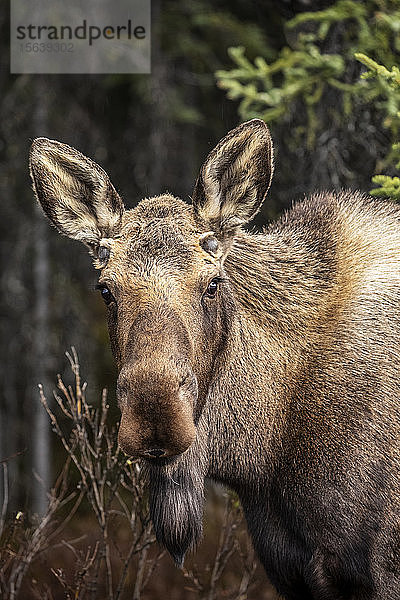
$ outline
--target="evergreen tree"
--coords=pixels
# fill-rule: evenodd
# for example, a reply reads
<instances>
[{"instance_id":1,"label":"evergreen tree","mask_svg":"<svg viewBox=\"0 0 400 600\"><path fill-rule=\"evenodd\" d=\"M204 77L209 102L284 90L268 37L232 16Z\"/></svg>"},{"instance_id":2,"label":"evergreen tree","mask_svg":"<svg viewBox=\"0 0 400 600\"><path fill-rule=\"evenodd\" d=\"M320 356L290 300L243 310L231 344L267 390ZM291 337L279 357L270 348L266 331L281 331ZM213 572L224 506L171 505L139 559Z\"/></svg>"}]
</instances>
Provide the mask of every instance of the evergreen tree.
<instances>
[{"instance_id":1,"label":"evergreen tree","mask_svg":"<svg viewBox=\"0 0 400 600\"><path fill-rule=\"evenodd\" d=\"M331 6L316 11L297 14L284 25L285 42L272 59L262 55L250 61L244 47L231 47L229 52L235 66L229 70L219 70L216 75L219 87L225 89L229 98L238 102L238 112L242 119L259 117L271 124L275 138L279 141L278 169L291 185L288 194L297 191L310 191L316 188L355 187L367 190L370 174L383 168L386 163L387 136L395 144L397 129L397 103L392 92L382 99L383 88L388 86L380 76L378 84L369 78L360 80L361 65L354 55L358 52L391 67L399 62L400 43L398 33L400 29L400 1L369 0L362 2L351 0L340 0Z\"/></svg>"}]
</instances>

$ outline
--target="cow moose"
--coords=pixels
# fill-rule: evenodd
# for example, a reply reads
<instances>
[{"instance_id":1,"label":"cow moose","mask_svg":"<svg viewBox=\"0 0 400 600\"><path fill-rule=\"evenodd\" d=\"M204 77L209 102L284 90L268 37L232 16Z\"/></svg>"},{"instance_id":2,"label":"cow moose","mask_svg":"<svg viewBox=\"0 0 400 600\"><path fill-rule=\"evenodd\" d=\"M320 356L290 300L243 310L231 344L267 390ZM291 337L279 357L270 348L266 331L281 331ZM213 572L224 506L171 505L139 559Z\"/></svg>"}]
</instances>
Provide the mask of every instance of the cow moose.
<instances>
[{"instance_id":1,"label":"cow moose","mask_svg":"<svg viewBox=\"0 0 400 600\"><path fill-rule=\"evenodd\" d=\"M400 208L350 191L319 193L298 203L262 232L249 232L243 228L259 211L270 185L273 169L273 150L269 130L263 121L254 119L229 132L208 155L197 180L190 205L169 194L145 199L128 211L103 169L72 147L44 138L35 139L31 147L30 168L36 198L58 231L87 245L100 272L98 286L107 308L111 347L118 366L117 396L121 412L119 444L128 456L143 458L148 470L150 512L157 537L179 565L201 536L205 477L215 480L238 492L255 549L278 593L288 600L396 600L400 595Z\"/></svg>"}]
</instances>

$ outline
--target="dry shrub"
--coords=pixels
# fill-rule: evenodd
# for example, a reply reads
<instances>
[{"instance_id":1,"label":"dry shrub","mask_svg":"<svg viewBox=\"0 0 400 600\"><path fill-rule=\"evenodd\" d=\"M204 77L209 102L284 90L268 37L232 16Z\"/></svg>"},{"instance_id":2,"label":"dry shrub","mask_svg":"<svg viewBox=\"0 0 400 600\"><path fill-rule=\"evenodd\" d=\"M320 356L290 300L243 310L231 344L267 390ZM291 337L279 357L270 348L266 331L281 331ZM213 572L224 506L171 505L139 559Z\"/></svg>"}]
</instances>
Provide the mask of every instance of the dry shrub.
<instances>
[{"instance_id":1,"label":"dry shrub","mask_svg":"<svg viewBox=\"0 0 400 600\"><path fill-rule=\"evenodd\" d=\"M207 535L198 554L186 561L187 566L179 571L157 543L148 516L146 486L139 461L128 460L117 445L116 426L110 422L106 391L104 389L99 406L90 405L86 398L86 385L82 384L77 354L74 349L67 354L74 377L74 386L66 386L59 376L54 410L40 387L41 401L51 421L52 428L64 447L65 464L48 496L48 505L44 517L30 517L20 512L7 518L8 489L7 462L3 462L4 498L0 519L0 590L2 599L39 598L43 600L111 600L165 598L210 600L222 598L237 600L254 597L258 600L274 598L271 589L257 564L243 524L243 517L239 502L232 494L211 489L212 502L208 503ZM256 568L258 583L254 583Z\"/></svg>"}]
</instances>

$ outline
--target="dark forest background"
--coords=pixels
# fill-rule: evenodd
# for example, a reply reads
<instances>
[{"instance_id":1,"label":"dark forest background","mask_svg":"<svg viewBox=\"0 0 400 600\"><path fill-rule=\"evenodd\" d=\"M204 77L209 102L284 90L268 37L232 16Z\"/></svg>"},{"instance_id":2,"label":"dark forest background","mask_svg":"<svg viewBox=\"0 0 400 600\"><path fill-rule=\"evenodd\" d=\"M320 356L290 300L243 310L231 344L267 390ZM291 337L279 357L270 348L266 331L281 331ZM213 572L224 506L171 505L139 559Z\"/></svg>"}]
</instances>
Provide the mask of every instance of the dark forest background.
<instances>
[{"instance_id":1,"label":"dark forest background","mask_svg":"<svg viewBox=\"0 0 400 600\"><path fill-rule=\"evenodd\" d=\"M350 88L358 81L363 65L347 57L361 39L353 7L366 7L365 25L377 31L376 14L398 13L399 2L361 2L237 0L152 0L152 74L144 75L9 75L9 8L7 0L0 0L0 265L1 269L0 460L8 459L9 510L43 512L48 488L66 458L50 429L48 418L40 403L37 383L42 382L49 399L59 372L69 381L69 365L64 354L72 345L77 349L90 400L96 404L104 386L109 390L111 418L117 422L118 411L114 403L115 371L109 347L103 304L95 289L96 275L83 246L60 236L47 222L35 204L28 172L28 154L31 140L39 135L66 142L103 165L129 208L141 199L167 190L189 201L198 170L209 150L230 129L247 117L265 114L255 91L254 103L243 107L243 93L227 95L226 74L235 67L229 47L243 47L250 65L259 56L272 63L280 58L285 47L294 52L300 37L286 24L307 12L325 11L339 4L341 8L324 20L329 24L315 42L321 54L343 56L344 70L327 74L336 66L329 60L308 69L314 79L310 87L282 98L279 113L269 113L276 155L274 180L266 203L253 226L259 227L276 217L294 201L315 190L349 188L370 191L372 175L387 166L387 153L396 130L383 122L382 106L355 95ZM399 50L388 25L385 49L379 41L361 49L377 60L395 61ZM289 62L276 72L275 88L284 90ZM315 22L299 20L303 35L315 35ZM316 97L315 81L327 82ZM329 84L335 78L343 84L343 88Z\"/></svg>"}]
</instances>

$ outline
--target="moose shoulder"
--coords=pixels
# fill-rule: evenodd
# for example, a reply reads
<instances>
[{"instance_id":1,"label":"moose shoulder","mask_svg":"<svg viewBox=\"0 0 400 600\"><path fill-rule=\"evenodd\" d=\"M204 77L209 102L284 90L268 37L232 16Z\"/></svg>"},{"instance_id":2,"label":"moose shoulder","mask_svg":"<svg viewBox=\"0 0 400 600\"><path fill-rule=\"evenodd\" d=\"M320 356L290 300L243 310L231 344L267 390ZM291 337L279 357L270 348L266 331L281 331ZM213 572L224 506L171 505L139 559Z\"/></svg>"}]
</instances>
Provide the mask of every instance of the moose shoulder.
<instances>
[{"instance_id":1,"label":"moose shoulder","mask_svg":"<svg viewBox=\"0 0 400 600\"><path fill-rule=\"evenodd\" d=\"M262 233L250 234L241 228L257 214L269 187L273 169L272 145L268 129L261 120L252 120L231 131L207 157L195 186L192 207L169 195L142 200L132 211L126 209L103 169L65 144L40 138L32 144L30 167L35 193L46 214L61 233L86 243L100 272L99 286L107 308L111 344L119 370L117 394L122 414L118 441L127 455L145 458L149 476L151 516L157 536L178 563L201 536L204 480L208 476L233 488L240 495L255 548L278 592L288 600L390 600L400 597L400 374L400 213L398 207L351 192L319 194L300 203Z\"/></svg>"}]
</instances>

